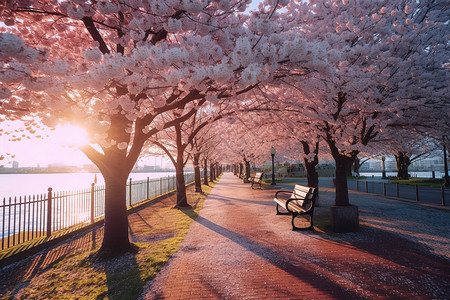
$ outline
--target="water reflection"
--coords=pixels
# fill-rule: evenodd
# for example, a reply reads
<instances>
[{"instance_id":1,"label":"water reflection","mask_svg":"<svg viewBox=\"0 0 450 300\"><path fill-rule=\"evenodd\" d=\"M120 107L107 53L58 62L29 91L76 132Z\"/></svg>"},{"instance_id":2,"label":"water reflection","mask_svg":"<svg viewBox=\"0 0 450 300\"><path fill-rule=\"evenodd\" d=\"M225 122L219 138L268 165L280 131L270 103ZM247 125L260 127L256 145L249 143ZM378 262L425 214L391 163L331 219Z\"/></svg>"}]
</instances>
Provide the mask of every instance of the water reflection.
<instances>
[{"instance_id":1,"label":"water reflection","mask_svg":"<svg viewBox=\"0 0 450 300\"><path fill-rule=\"evenodd\" d=\"M30 195L47 193L48 188L52 187L54 191L70 191L80 189L89 188L94 181L96 176L97 181L97 185L104 185L104 179L100 173L56 173L54 174L0 174L0 199L7 197ZM148 176L150 179L162 177L173 176L175 172L150 172L148 173L131 173L129 177L134 181L139 180L145 180Z\"/></svg>"}]
</instances>

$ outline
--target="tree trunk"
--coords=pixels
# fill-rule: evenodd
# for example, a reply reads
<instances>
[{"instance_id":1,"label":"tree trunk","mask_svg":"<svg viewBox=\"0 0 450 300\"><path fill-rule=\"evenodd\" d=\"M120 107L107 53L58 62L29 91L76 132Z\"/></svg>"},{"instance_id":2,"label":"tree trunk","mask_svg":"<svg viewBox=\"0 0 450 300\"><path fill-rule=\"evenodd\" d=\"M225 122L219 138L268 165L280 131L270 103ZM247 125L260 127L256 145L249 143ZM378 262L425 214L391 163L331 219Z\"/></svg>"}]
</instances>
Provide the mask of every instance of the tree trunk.
<instances>
[{"instance_id":1,"label":"tree trunk","mask_svg":"<svg viewBox=\"0 0 450 300\"><path fill-rule=\"evenodd\" d=\"M183 160L182 156L178 156L177 158L177 162L175 166L176 170L176 185L177 203L175 207L178 208L182 209L191 208L191 206L187 203L186 188L184 174L184 167Z\"/></svg>"},{"instance_id":2,"label":"tree trunk","mask_svg":"<svg viewBox=\"0 0 450 300\"><path fill-rule=\"evenodd\" d=\"M199 160L200 154L194 154L193 157L194 170L195 186L195 192L202 192L201 181L201 177L199 164Z\"/></svg>"},{"instance_id":3,"label":"tree trunk","mask_svg":"<svg viewBox=\"0 0 450 300\"><path fill-rule=\"evenodd\" d=\"M340 154L334 157L336 165L336 193L335 206L346 206L350 205L349 202L348 186L347 181L347 173L353 162L355 156L349 157Z\"/></svg>"},{"instance_id":4,"label":"tree trunk","mask_svg":"<svg viewBox=\"0 0 450 300\"><path fill-rule=\"evenodd\" d=\"M317 194L318 192L319 184L319 177L318 173L315 168L318 163L318 162L317 155L315 161L309 162L305 157L304 161L305 167L307 174L307 186L309 187L313 187L317 190ZM319 194L318 194L317 195L316 202L315 201L315 206L320 206L319 201Z\"/></svg>"},{"instance_id":5,"label":"tree trunk","mask_svg":"<svg viewBox=\"0 0 450 300\"><path fill-rule=\"evenodd\" d=\"M356 156L358 155L358 151L353 151L350 156L348 156L341 154L339 149L337 148L336 143L332 137L328 133L326 140L329 147L331 153L335 161L336 167L336 174L335 183L336 189L335 196L336 194L335 203L336 206L346 206L350 205L349 200L347 177L348 170L350 169Z\"/></svg>"},{"instance_id":6,"label":"tree trunk","mask_svg":"<svg viewBox=\"0 0 450 300\"><path fill-rule=\"evenodd\" d=\"M410 160L410 156L408 156L406 152L399 151L397 155L395 155L396 162L397 168L397 177L398 179L407 180L409 179L408 168L411 163Z\"/></svg>"},{"instance_id":7,"label":"tree trunk","mask_svg":"<svg viewBox=\"0 0 450 300\"><path fill-rule=\"evenodd\" d=\"M303 147L303 152L307 155L314 154L314 159L311 161L304 157L304 163L307 174L307 186L309 187L313 187L317 189L318 189L319 181L319 176L315 168L319 162L318 157L319 144L318 140L315 144L315 147L313 151L311 151L309 143L306 141L301 141L301 143ZM315 205L319 206L318 196Z\"/></svg>"},{"instance_id":8,"label":"tree trunk","mask_svg":"<svg viewBox=\"0 0 450 300\"><path fill-rule=\"evenodd\" d=\"M204 176L203 174L204 179L203 177L204 181L203 184L208 186L208 171L207 164L207 160L205 157L204 162Z\"/></svg>"},{"instance_id":9,"label":"tree trunk","mask_svg":"<svg viewBox=\"0 0 450 300\"><path fill-rule=\"evenodd\" d=\"M245 168L244 183L248 183L250 181L248 180L250 177L250 162L244 159L245 164Z\"/></svg>"},{"instance_id":10,"label":"tree trunk","mask_svg":"<svg viewBox=\"0 0 450 300\"><path fill-rule=\"evenodd\" d=\"M210 182L214 182L215 178L215 172L214 165L212 162L210 165Z\"/></svg>"},{"instance_id":11,"label":"tree trunk","mask_svg":"<svg viewBox=\"0 0 450 300\"><path fill-rule=\"evenodd\" d=\"M119 172L110 171L102 174L105 181L105 208L104 231L104 236L101 248L101 250L108 253L119 254L127 251L131 249L131 245L128 236L128 224L126 202L126 185L128 173L123 171L119 173Z\"/></svg>"},{"instance_id":12,"label":"tree trunk","mask_svg":"<svg viewBox=\"0 0 450 300\"><path fill-rule=\"evenodd\" d=\"M310 162L306 159L304 159L304 162L307 174L307 186L309 187L313 187L317 188L319 183L319 176L315 168L317 164L317 161Z\"/></svg>"},{"instance_id":13,"label":"tree trunk","mask_svg":"<svg viewBox=\"0 0 450 300\"><path fill-rule=\"evenodd\" d=\"M359 176L359 169L361 165L359 158L356 155L353 165L353 172L356 173L357 176Z\"/></svg>"},{"instance_id":14,"label":"tree trunk","mask_svg":"<svg viewBox=\"0 0 450 300\"><path fill-rule=\"evenodd\" d=\"M346 176L348 177L352 177L352 173L353 165L354 164L347 166L347 172L346 170L347 174Z\"/></svg>"}]
</instances>

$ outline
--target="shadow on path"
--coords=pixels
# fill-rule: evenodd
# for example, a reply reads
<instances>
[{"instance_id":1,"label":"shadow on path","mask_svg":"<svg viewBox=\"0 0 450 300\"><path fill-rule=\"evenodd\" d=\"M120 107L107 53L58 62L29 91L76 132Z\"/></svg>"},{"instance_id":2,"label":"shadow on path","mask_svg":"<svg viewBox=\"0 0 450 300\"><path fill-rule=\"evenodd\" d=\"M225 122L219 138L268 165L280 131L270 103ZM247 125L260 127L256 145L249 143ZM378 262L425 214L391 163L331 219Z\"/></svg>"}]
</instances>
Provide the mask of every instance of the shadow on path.
<instances>
[{"instance_id":1,"label":"shadow on path","mask_svg":"<svg viewBox=\"0 0 450 300\"><path fill-rule=\"evenodd\" d=\"M79 234L77 238L73 239L68 242L63 241L55 247L43 251L34 256L33 259L23 260L15 264L0 269L0 296L8 294L13 297L20 290L28 286L32 278L36 275L46 270L75 252L83 252L95 249L100 245L101 239L103 236L103 227L99 227L82 234ZM16 268L15 266L20 264L20 268ZM20 285L16 283L21 282Z\"/></svg>"},{"instance_id":2,"label":"shadow on path","mask_svg":"<svg viewBox=\"0 0 450 300\"><path fill-rule=\"evenodd\" d=\"M212 196L208 196L212 199L220 201L227 203L225 204L235 205L234 203L238 202L242 202L250 204L255 204L267 206L273 206L273 202L263 201L251 200L239 198L223 196L221 195L210 195Z\"/></svg>"},{"instance_id":3,"label":"shadow on path","mask_svg":"<svg viewBox=\"0 0 450 300\"><path fill-rule=\"evenodd\" d=\"M361 232L331 235L323 234L311 237L328 244L330 249L334 248L334 252L328 253L330 259L316 262L324 268L336 274L345 274L348 278L367 290L378 295L391 299L400 297L404 298L417 297L427 298L432 296L436 299L446 299L450 293L450 266L449 261L434 254L421 244L413 242L397 234L384 230L368 226L361 225ZM338 261L346 259L344 263Z\"/></svg>"},{"instance_id":4,"label":"shadow on path","mask_svg":"<svg viewBox=\"0 0 450 300\"><path fill-rule=\"evenodd\" d=\"M194 221L217 233L225 237L246 249L273 265L294 276L300 280L325 293L329 293L329 296L336 297L343 299L365 299L362 296L351 291L346 290L339 285L325 277L311 271L305 266L298 264L294 264L287 258L284 255L273 249L256 242L243 235L239 234L214 223L203 217L200 216Z\"/></svg>"}]
</instances>

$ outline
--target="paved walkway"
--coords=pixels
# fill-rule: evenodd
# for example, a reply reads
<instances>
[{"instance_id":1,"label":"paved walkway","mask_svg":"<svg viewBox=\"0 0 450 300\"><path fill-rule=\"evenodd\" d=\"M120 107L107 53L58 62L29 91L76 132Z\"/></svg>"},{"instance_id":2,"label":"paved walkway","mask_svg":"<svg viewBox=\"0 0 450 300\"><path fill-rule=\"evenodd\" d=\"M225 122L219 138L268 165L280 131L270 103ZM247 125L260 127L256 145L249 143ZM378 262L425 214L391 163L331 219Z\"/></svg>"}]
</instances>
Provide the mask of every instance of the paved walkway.
<instances>
[{"instance_id":1,"label":"paved walkway","mask_svg":"<svg viewBox=\"0 0 450 300\"><path fill-rule=\"evenodd\" d=\"M200 215L192 225L179 250L153 281L149 282L141 298L148 299L311 299L450 299L450 255L449 212L365 194L351 192L351 202L359 206L362 230L356 233L328 235L320 232L292 232L290 226L290 216L276 216L273 200L274 190L254 190L229 173L225 173L206 200ZM317 209L317 214L327 214L329 205L333 203L333 189L322 188L320 194L321 207Z\"/></svg>"}]
</instances>

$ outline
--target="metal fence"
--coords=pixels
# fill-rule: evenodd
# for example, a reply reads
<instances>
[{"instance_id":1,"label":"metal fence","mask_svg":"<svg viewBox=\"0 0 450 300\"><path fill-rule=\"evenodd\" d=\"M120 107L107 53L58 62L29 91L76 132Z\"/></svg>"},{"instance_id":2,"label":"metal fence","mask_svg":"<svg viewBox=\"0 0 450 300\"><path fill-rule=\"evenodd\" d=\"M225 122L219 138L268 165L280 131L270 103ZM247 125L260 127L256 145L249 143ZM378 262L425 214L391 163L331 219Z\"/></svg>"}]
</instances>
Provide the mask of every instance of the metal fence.
<instances>
[{"instance_id":1,"label":"metal fence","mask_svg":"<svg viewBox=\"0 0 450 300\"><path fill-rule=\"evenodd\" d=\"M412 200L424 203L446 205L446 199L450 200L450 189L443 187L445 186L438 187L411 185L365 180L348 180L348 188L355 191L378 194L389 197Z\"/></svg>"},{"instance_id":2,"label":"metal fence","mask_svg":"<svg viewBox=\"0 0 450 300\"><path fill-rule=\"evenodd\" d=\"M4 198L0 204L1 244L1 250L44 236L49 237L56 232L63 234L87 225L104 216L105 192L105 186L97 186L93 183L90 188L74 191L56 192L49 188L47 193L29 196ZM176 176L168 176L159 178L136 181L128 180L127 185L126 203L130 207L144 200L168 193L176 188ZM185 184L194 183L194 173L185 173Z\"/></svg>"}]
</instances>

